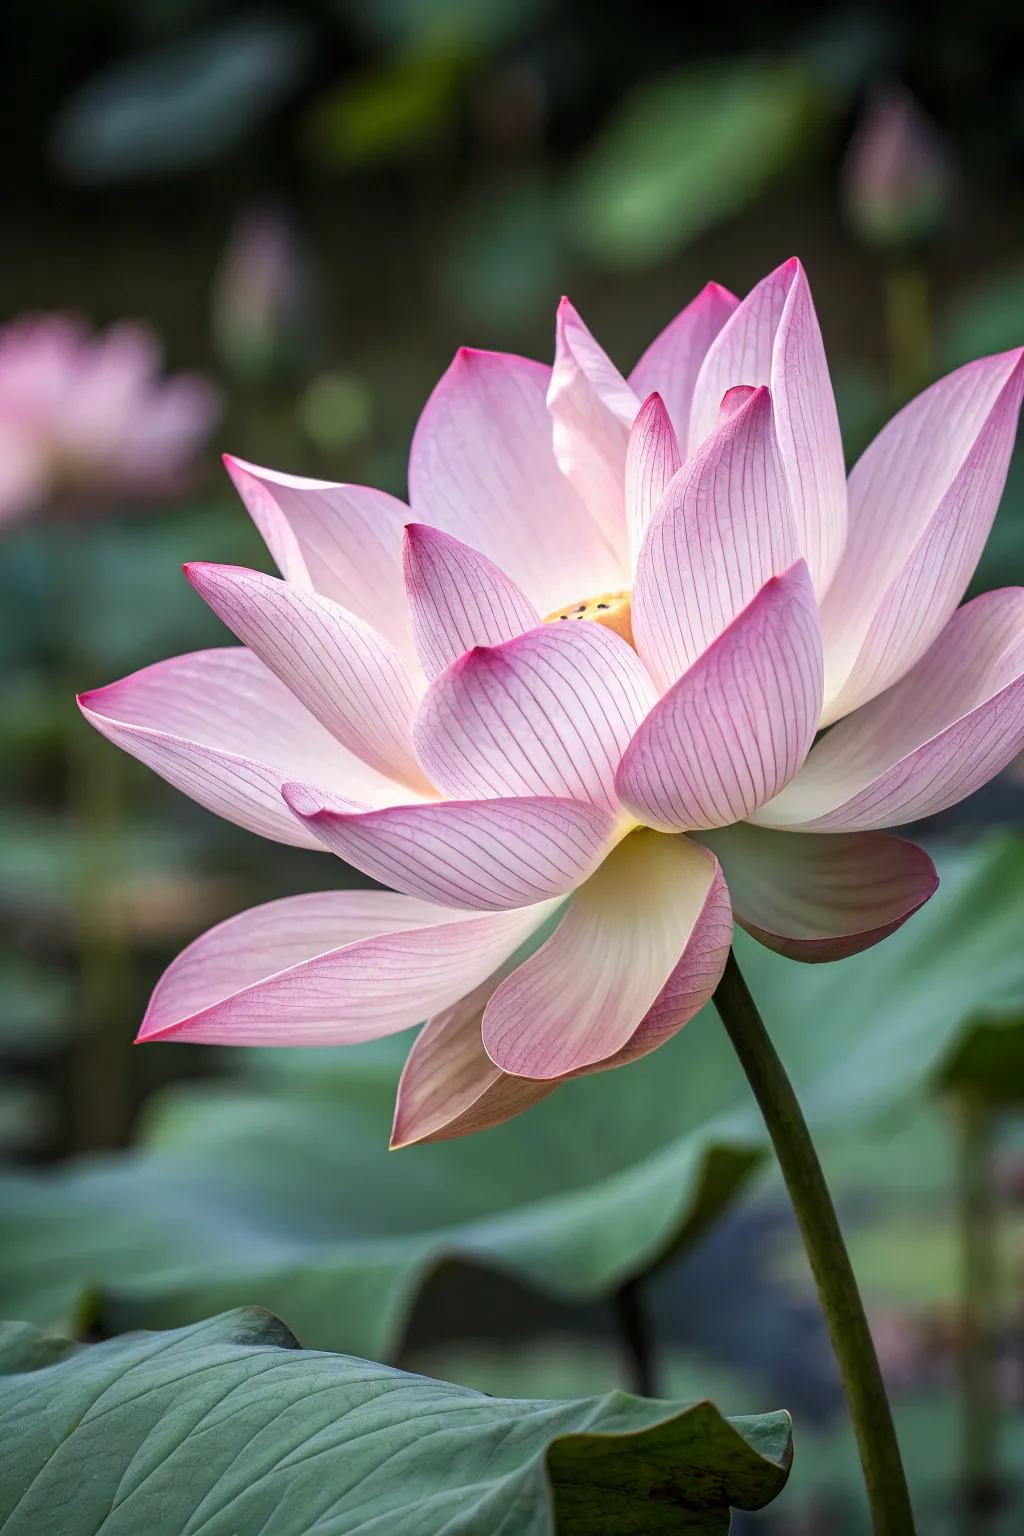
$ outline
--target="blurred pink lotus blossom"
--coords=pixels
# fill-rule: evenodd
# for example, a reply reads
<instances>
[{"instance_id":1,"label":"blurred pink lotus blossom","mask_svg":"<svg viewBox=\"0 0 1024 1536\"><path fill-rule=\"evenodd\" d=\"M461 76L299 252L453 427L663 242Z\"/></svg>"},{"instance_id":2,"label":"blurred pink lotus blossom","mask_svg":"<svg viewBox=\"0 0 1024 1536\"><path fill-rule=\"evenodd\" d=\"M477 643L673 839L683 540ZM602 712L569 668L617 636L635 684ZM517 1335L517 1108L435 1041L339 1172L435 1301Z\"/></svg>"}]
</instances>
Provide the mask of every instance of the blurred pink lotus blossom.
<instances>
[{"instance_id":1,"label":"blurred pink lotus blossom","mask_svg":"<svg viewBox=\"0 0 1024 1536\"><path fill-rule=\"evenodd\" d=\"M105 511L127 500L171 497L187 485L194 458L216 423L220 409L217 393L207 379L184 373L162 380L160 347L144 324L123 321L101 334L91 334L79 320L58 314L17 319L0 329L0 523L10 523L42 513Z\"/></svg>"},{"instance_id":2,"label":"blurred pink lotus blossom","mask_svg":"<svg viewBox=\"0 0 1024 1536\"><path fill-rule=\"evenodd\" d=\"M428 401L412 441L408 505L375 489L305 479L229 460L228 468L284 579L234 567L194 564L187 576L242 644L165 661L82 697L82 709L99 730L211 810L276 841L332 851L390 890L331 891L273 902L224 922L186 949L159 981L138 1038L267 1045L359 1042L429 1021L414 1043L399 1090L395 1144L459 1135L509 1118L571 1076L625 1063L658 1047L708 1000L720 979L736 920L770 948L812 962L849 955L889 935L930 897L938 882L927 854L883 830L944 809L995 775L1024 743L1024 591L1005 588L959 607L1001 497L1024 384L1024 351L982 359L936 383L894 417L846 478L833 393L810 290L799 262L786 262L741 302L712 283L666 328L624 378L566 300L558 312L555 365L462 349Z\"/></svg>"}]
</instances>

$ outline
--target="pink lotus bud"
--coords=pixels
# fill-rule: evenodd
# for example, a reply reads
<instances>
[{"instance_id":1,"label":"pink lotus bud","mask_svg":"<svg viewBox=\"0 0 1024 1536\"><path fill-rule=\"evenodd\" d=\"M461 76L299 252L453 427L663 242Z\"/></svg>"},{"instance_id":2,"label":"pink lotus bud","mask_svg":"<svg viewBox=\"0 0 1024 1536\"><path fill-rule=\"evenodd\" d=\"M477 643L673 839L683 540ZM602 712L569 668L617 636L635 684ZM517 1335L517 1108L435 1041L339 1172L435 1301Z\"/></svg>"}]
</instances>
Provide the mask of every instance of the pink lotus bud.
<instances>
[{"instance_id":1,"label":"pink lotus bud","mask_svg":"<svg viewBox=\"0 0 1024 1536\"><path fill-rule=\"evenodd\" d=\"M927 241L937 233L945 214L948 192L948 168L940 136L913 96L901 86L890 86L872 96L850 144L844 170L844 194L847 217L859 236L870 246L899 247Z\"/></svg>"},{"instance_id":2,"label":"pink lotus bud","mask_svg":"<svg viewBox=\"0 0 1024 1536\"><path fill-rule=\"evenodd\" d=\"M224 252L214 283L212 323L217 346L227 365L241 377L260 378L298 361L309 348L311 285L306 258L291 221L279 210L267 207L247 210L237 221Z\"/></svg>"}]
</instances>

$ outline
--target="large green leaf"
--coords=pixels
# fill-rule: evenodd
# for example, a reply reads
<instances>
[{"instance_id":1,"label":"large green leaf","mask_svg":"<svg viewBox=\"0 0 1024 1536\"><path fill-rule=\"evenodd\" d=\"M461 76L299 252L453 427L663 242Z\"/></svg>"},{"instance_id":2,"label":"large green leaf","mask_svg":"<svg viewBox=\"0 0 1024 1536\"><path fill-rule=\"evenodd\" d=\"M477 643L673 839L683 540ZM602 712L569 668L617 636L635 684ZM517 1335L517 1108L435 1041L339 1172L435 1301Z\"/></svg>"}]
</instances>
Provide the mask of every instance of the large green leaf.
<instances>
[{"instance_id":1,"label":"large green leaf","mask_svg":"<svg viewBox=\"0 0 1024 1536\"><path fill-rule=\"evenodd\" d=\"M645 86L615 113L583 160L568 193L572 232L589 252L614 265L646 265L664 258L722 220L737 213L807 152L807 146L816 142L823 107L822 88L806 66L754 60L714 67L701 62Z\"/></svg>"},{"instance_id":2,"label":"large green leaf","mask_svg":"<svg viewBox=\"0 0 1024 1536\"><path fill-rule=\"evenodd\" d=\"M920 1530L931 1536L963 1536L962 1490L959 1482L963 1416L946 1358L936 1354L933 1337L925 1383L909 1388L898 1365L892 1385L896 1428ZM854 1434L844 1413L840 1411L795 1414L797 1452L782 1504L764 1524L772 1532L811 1532L821 1536L870 1536L870 1520L863 1496L863 1479ZM545 1341L543 1350L526 1351L506 1346L437 1347L417 1357L414 1368L500 1395L542 1392L550 1396L600 1389L615 1369L614 1356L592 1343ZM1000 1462L1003 1500L984 1529L984 1536L1020 1536L1021 1497L1024 1492L1024 1411L1009 1402L1001 1422ZM727 1370L665 1347L659 1353L659 1371L669 1396L684 1397L713 1383L713 1400L724 1405L750 1398L751 1385L737 1369ZM878 1314L890 1339L894 1313ZM743 1528L761 1535L760 1521Z\"/></svg>"},{"instance_id":3,"label":"large green leaf","mask_svg":"<svg viewBox=\"0 0 1024 1536\"><path fill-rule=\"evenodd\" d=\"M609 1075L576 1085L569 1096L469 1144L457 1142L390 1153L386 1133L403 1044L335 1056L340 1065L265 1088L185 1089L166 1095L150 1120L146 1147L136 1154L91 1159L58 1174L9 1174L0 1197L0 1312L65 1325L81 1296L102 1285L98 1322L107 1331L185 1323L224 1307L253 1301L277 1311L309 1343L379 1356L391 1354L400 1340L411 1304L427 1277L445 1262L470 1262L504 1270L568 1299L598 1297L704 1228L755 1164L761 1152L751 1133L700 1117L698 1079L665 1092L657 1062L633 1077L631 1094ZM674 1120L685 1103L694 1128L680 1134ZM734 1071L724 1049L701 1064ZM708 1094L724 1096L705 1069ZM701 1026L715 1039L713 1019Z\"/></svg>"},{"instance_id":4,"label":"large green leaf","mask_svg":"<svg viewBox=\"0 0 1024 1536\"><path fill-rule=\"evenodd\" d=\"M466 67L464 61L451 53L419 53L381 62L338 84L316 102L305 120L304 141L310 153L323 163L339 168L364 167L392 161L416 160L432 153L452 130L458 105L457 93Z\"/></svg>"},{"instance_id":5,"label":"large green leaf","mask_svg":"<svg viewBox=\"0 0 1024 1536\"><path fill-rule=\"evenodd\" d=\"M81 87L58 118L52 146L59 169L75 180L97 184L180 171L201 165L233 147L287 98L304 75L311 51L306 30L295 22L253 15L176 40L137 58L112 63Z\"/></svg>"},{"instance_id":6,"label":"large green leaf","mask_svg":"<svg viewBox=\"0 0 1024 1536\"><path fill-rule=\"evenodd\" d=\"M10 1176L0 1192L0 1308L42 1323L66 1321L85 1292L99 1286L98 1323L104 1330L181 1324L227 1306L256 1301L277 1311L310 1343L379 1356L395 1351L423 1281L442 1264L469 1263L502 1270L564 1299L598 1298L699 1235L732 1197L765 1150L764 1132L714 1013L709 1008L663 1049L629 1068L568 1084L526 1116L472 1140L387 1153L385 1146L402 1039L351 1051L254 1053L260 1075L246 1086L181 1088L164 1097L136 1154L92 1160L55 1173ZM741 960L814 1124L834 1134L864 1125L946 1078L980 1030L1012 1042L1024 995L1019 929L1024 867L1019 841L1001 839L941 859L945 887L906 928L873 951L834 966L804 967L741 941Z\"/></svg>"},{"instance_id":7,"label":"large green leaf","mask_svg":"<svg viewBox=\"0 0 1024 1536\"><path fill-rule=\"evenodd\" d=\"M0 1529L8 1536L60 1529L61 1536L188 1536L233 1536L244 1530L271 1536L341 1536L401 1531L406 1536L545 1536L628 1536L632 1533L728 1532L730 1506L758 1509L777 1495L786 1481L791 1453L789 1418L784 1412L729 1421L710 1403L654 1403L619 1394L565 1402L505 1400L353 1358L301 1350L289 1331L269 1314L245 1309L173 1333L136 1335L96 1346L76 1347L14 1323L0 1333Z\"/></svg>"}]
</instances>

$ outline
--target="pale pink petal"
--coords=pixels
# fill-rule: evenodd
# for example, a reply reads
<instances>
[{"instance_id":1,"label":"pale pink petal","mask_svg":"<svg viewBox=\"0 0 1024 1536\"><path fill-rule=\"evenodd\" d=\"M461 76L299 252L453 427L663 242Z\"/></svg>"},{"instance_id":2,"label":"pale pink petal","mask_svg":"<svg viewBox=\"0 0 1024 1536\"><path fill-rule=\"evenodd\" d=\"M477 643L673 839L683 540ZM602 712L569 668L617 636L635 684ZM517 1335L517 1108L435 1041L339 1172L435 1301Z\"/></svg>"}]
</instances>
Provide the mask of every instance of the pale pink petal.
<instances>
[{"instance_id":1,"label":"pale pink petal","mask_svg":"<svg viewBox=\"0 0 1024 1536\"><path fill-rule=\"evenodd\" d=\"M318 892L267 902L224 920L192 942L167 968L153 992L139 1035L149 1037L273 977L331 951L386 933L464 920L467 914L394 893L362 889Z\"/></svg>"},{"instance_id":2,"label":"pale pink petal","mask_svg":"<svg viewBox=\"0 0 1024 1536\"><path fill-rule=\"evenodd\" d=\"M715 857L688 839L642 830L629 835L574 897L551 938L498 987L483 1015L483 1040L489 1057L503 1070L543 1081L619 1062L653 1049L691 1017L714 992L727 956L731 934L724 884Z\"/></svg>"},{"instance_id":3,"label":"pale pink petal","mask_svg":"<svg viewBox=\"0 0 1024 1536\"><path fill-rule=\"evenodd\" d=\"M734 927L729 892L721 868L716 864L706 898L679 961L654 1003L623 1047L585 1071L601 1071L627 1064L657 1049L699 1012L712 997L721 979L733 939ZM675 842L689 844L689 839L675 838Z\"/></svg>"},{"instance_id":4,"label":"pale pink petal","mask_svg":"<svg viewBox=\"0 0 1024 1536\"><path fill-rule=\"evenodd\" d=\"M597 623L568 621L545 625L498 647L473 649L432 683L413 726L417 749L428 775L448 794L462 798L532 795L565 797L615 808L614 780L621 754L657 695L636 653L621 637Z\"/></svg>"},{"instance_id":5,"label":"pale pink petal","mask_svg":"<svg viewBox=\"0 0 1024 1536\"><path fill-rule=\"evenodd\" d=\"M625 462L625 500L630 556L634 564L646 530L666 488L681 465L679 444L661 397L656 392L645 401L630 431Z\"/></svg>"},{"instance_id":6,"label":"pale pink petal","mask_svg":"<svg viewBox=\"0 0 1024 1536\"><path fill-rule=\"evenodd\" d=\"M928 853L910 842L879 832L826 835L777 832L742 823L702 834L702 840L716 853L724 870L736 919L761 942L789 958L809 962L835 960L865 950L895 931L933 895L939 880Z\"/></svg>"},{"instance_id":7,"label":"pale pink petal","mask_svg":"<svg viewBox=\"0 0 1024 1536\"><path fill-rule=\"evenodd\" d=\"M850 475L850 527L846 552L821 609L826 653L826 724L873 698L902 677L925 652L963 596L990 531L1006 479L1024 387L1024 349L972 363L939 381L902 410L867 449Z\"/></svg>"},{"instance_id":8,"label":"pale pink petal","mask_svg":"<svg viewBox=\"0 0 1024 1536\"><path fill-rule=\"evenodd\" d=\"M416 427L408 469L413 518L448 532L483 553L511 577L542 615L577 597L620 588L625 584L625 567L558 466L551 442L552 426L545 399L551 369L516 356L462 349L431 395Z\"/></svg>"},{"instance_id":9,"label":"pale pink petal","mask_svg":"<svg viewBox=\"0 0 1024 1536\"><path fill-rule=\"evenodd\" d=\"M285 784L284 796L297 817L336 854L382 884L424 899L477 910L506 910L566 894L588 877L610 846L615 824L610 813L589 805L553 798L520 798L399 805L376 811L356 807L307 784Z\"/></svg>"},{"instance_id":10,"label":"pale pink petal","mask_svg":"<svg viewBox=\"0 0 1024 1536\"><path fill-rule=\"evenodd\" d=\"M710 282L676 317L649 346L629 376L629 383L639 398L644 399L656 390L664 401L684 455L689 456L700 444L691 438L690 418L693 393L699 370L709 346L739 304L737 297L716 282Z\"/></svg>"},{"instance_id":11,"label":"pale pink petal","mask_svg":"<svg viewBox=\"0 0 1024 1536\"><path fill-rule=\"evenodd\" d=\"M294 585L309 588L337 602L373 626L391 642L409 669L418 670L405 595L402 565L403 532L410 515L408 507L398 499L373 488L308 479L262 468L226 455L224 464L283 577Z\"/></svg>"},{"instance_id":12,"label":"pale pink petal","mask_svg":"<svg viewBox=\"0 0 1024 1536\"><path fill-rule=\"evenodd\" d=\"M615 784L621 801L640 821L666 831L715 827L741 820L778 793L800 768L814 739L821 705L822 675L821 644L813 593L805 563L801 560L789 573L768 582L745 610L666 694L642 723L624 755Z\"/></svg>"},{"instance_id":13,"label":"pale pink petal","mask_svg":"<svg viewBox=\"0 0 1024 1536\"><path fill-rule=\"evenodd\" d=\"M671 481L651 521L639 553L632 599L632 626L637 649L656 680L666 689L682 675L750 602L767 580L789 569L798 557L786 482L776 438L770 393L761 387L724 421Z\"/></svg>"},{"instance_id":14,"label":"pale pink petal","mask_svg":"<svg viewBox=\"0 0 1024 1536\"><path fill-rule=\"evenodd\" d=\"M547 398L552 422L554 449L559 464L616 551L625 556L627 544L624 502L625 459L628 435L641 401L612 363L568 300L563 298L557 314L555 358Z\"/></svg>"},{"instance_id":15,"label":"pale pink petal","mask_svg":"<svg viewBox=\"0 0 1024 1536\"><path fill-rule=\"evenodd\" d=\"M276 900L227 920L197 940L172 963L156 987L138 1036L140 1042L154 1039L236 1045L283 1046L346 1044L375 1038L412 1026L471 991L520 945L538 923L538 910L473 916L385 892L337 891Z\"/></svg>"},{"instance_id":16,"label":"pale pink petal","mask_svg":"<svg viewBox=\"0 0 1024 1536\"><path fill-rule=\"evenodd\" d=\"M390 782L351 754L324 729L255 655L240 647L201 651L158 663L107 686L80 695L82 713L100 732L206 808L228 820L277 841L316 849L319 840L295 819L280 796L283 781L312 773L366 801L383 804L396 794Z\"/></svg>"},{"instance_id":17,"label":"pale pink petal","mask_svg":"<svg viewBox=\"0 0 1024 1536\"><path fill-rule=\"evenodd\" d=\"M542 622L537 612L510 578L494 563L454 537L422 524L412 523L406 529L405 576L416 646L426 675L434 678L475 645L494 645L513 638Z\"/></svg>"},{"instance_id":18,"label":"pale pink petal","mask_svg":"<svg viewBox=\"0 0 1024 1536\"><path fill-rule=\"evenodd\" d=\"M486 1055L481 1036L483 1010L496 988L497 977L491 977L473 992L442 1013L432 1018L418 1035L407 1058L398 1088L391 1142L392 1148L445 1140L484 1130L513 1118L554 1091L556 1082L541 1082L504 1073Z\"/></svg>"},{"instance_id":19,"label":"pale pink petal","mask_svg":"<svg viewBox=\"0 0 1024 1536\"><path fill-rule=\"evenodd\" d=\"M217 615L343 745L370 766L422 794L433 793L423 774L412 745L411 725L416 706L416 696L396 649L368 624L328 598L262 573L238 567L196 563L185 567L188 579Z\"/></svg>"},{"instance_id":20,"label":"pale pink petal","mask_svg":"<svg viewBox=\"0 0 1024 1536\"><path fill-rule=\"evenodd\" d=\"M702 441L717 425L722 398L735 385L768 385L773 397L778 435L789 487L799 551L806 558L818 595L826 590L842 554L846 527L845 467L837 414L822 340L806 276L798 260L793 258L756 285L711 343L695 385L691 425L691 448Z\"/></svg>"},{"instance_id":21,"label":"pale pink petal","mask_svg":"<svg viewBox=\"0 0 1024 1536\"><path fill-rule=\"evenodd\" d=\"M969 795L995 775L1024 747L1024 588L1009 588L981 595L957 611L927 653L903 679L884 694L836 724L812 751L803 769L777 799L762 807L755 818L762 825L840 831L894 826L937 813Z\"/></svg>"}]
</instances>

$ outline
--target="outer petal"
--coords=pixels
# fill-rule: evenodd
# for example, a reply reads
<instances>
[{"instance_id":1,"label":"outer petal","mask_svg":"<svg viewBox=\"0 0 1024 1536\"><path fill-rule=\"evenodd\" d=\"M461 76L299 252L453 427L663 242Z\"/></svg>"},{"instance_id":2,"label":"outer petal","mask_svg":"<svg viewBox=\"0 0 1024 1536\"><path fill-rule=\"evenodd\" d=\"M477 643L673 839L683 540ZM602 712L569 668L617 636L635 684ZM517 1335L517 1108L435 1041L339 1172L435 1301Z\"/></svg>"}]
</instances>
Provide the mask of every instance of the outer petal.
<instances>
[{"instance_id":1,"label":"outer petal","mask_svg":"<svg viewBox=\"0 0 1024 1536\"><path fill-rule=\"evenodd\" d=\"M716 859L691 841L642 830L630 835L576 894L551 938L499 986L484 1012L483 1040L490 1058L506 1072L546 1080L626 1060L654 1048L689 1019L712 994L725 963L731 935L727 900Z\"/></svg>"},{"instance_id":2,"label":"outer petal","mask_svg":"<svg viewBox=\"0 0 1024 1536\"><path fill-rule=\"evenodd\" d=\"M413 727L417 748L428 774L451 795L468 798L532 795L559 796L615 808L614 780L621 753L656 698L653 687L635 652L616 634L596 623L567 621L543 626L499 647L473 649L430 686Z\"/></svg>"},{"instance_id":3,"label":"outer petal","mask_svg":"<svg viewBox=\"0 0 1024 1536\"><path fill-rule=\"evenodd\" d=\"M678 441L661 397L655 393L645 401L629 434L625 464L625 501L630 557L634 564L646 530L667 486L680 467L681 459Z\"/></svg>"},{"instance_id":4,"label":"outer petal","mask_svg":"<svg viewBox=\"0 0 1024 1536\"><path fill-rule=\"evenodd\" d=\"M651 343L629 376L629 383L639 398L644 399L655 390L662 396L685 457L693 453L700 444L691 437L690 418L693 393L700 367L710 344L739 304L737 297L716 282L710 282Z\"/></svg>"},{"instance_id":5,"label":"outer petal","mask_svg":"<svg viewBox=\"0 0 1024 1536\"><path fill-rule=\"evenodd\" d=\"M821 705L822 683L821 643L813 592L805 563L801 560L791 571L768 582L751 603L650 712L625 751L615 784L623 804L644 823L667 831L716 827L743 819L778 793L800 768L814 739Z\"/></svg>"},{"instance_id":6,"label":"outer petal","mask_svg":"<svg viewBox=\"0 0 1024 1536\"><path fill-rule=\"evenodd\" d=\"M474 646L500 644L541 623L541 617L510 578L483 555L449 535L416 522L407 527L404 559L406 584L416 646L425 671L432 679Z\"/></svg>"},{"instance_id":7,"label":"outer petal","mask_svg":"<svg viewBox=\"0 0 1024 1536\"><path fill-rule=\"evenodd\" d=\"M717 854L725 872L736 919L767 947L794 959L811 962L836 960L867 949L896 930L934 894L939 880L929 855L914 844L882 833L870 832L831 836L774 832L743 823L703 834L702 840Z\"/></svg>"},{"instance_id":8,"label":"outer petal","mask_svg":"<svg viewBox=\"0 0 1024 1536\"><path fill-rule=\"evenodd\" d=\"M295 820L280 796L282 781L311 773L372 803L385 804L395 797L395 785L351 754L324 729L257 657L243 648L225 648L198 652L157 663L110 685L80 695L81 712L103 734L202 805L226 819L276 841L316 848L319 841Z\"/></svg>"},{"instance_id":9,"label":"outer petal","mask_svg":"<svg viewBox=\"0 0 1024 1536\"><path fill-rule=\"evenodd\" d=\"M729 625L770 578L790 568L798 556L786 481L776 438L770 394L764 387L754 392L718 427L672 480L649 527L638 557L632 604L632 625L637 648L654 677L666 688L673 683Z\"/></svg>"},{"instance_id":10,"label":"outer petal","mask_svg":"<svg viewBox=\"0 0 1024 1536\"><path fill-rule=\"evenodd\" d=\"M756 286L722 328L708 350L695 386L690 439L699 443L715 428L723 395L735 385L769 385L775 405L777 427L789 488L800 553L805 555L818 595L826 590L842 553L846 527L845 468L837 414L820 332L806 276L799 261L791 259Z\"/></svg>"},{"instance_id":11,"label":"outer petal","mask_svg":"<svg viewBox=\"0 0 1024 1536\"><path fill-rule=\"evenodd\" d=\"M557 316L555 361L547 397L553 425L553 440L557 460L616 551L625 554L624 471L628 435L641 401L597 343L568 299L562 299Z\"/></svg>"},{"instance_id":12,"label":"outer petal","mask_svg":"<svg viewBox=\"0 0 1024 1536\"><path fill-rule=\"evenodd\" d=\"M935 384L903 409L866 450L850 476L850 529L847 550L821 610L826 650L826 722L836 719L874 697L902 677L922 655L960 602L987 538L1005 483L1024 386L1024 348L967 365Z\"/></svg>"},{"instance_id":13,"label":"outer petal","mask_svg":"<svg viewBox=\"0 0 1024 1536\"><path fill-rule=\"evenodd\" d=\"M393 1148L454 1138L483 1130L511 1119L551 1093L557 1084L508 1075L495 1066L484 1050L481 1035L482 1013L498 982L494 976L449 1009L431 1019L417 1037L407 1059L398 1088L391 1142Z\"/></svg>"},{"instance_id":14,"label":"outer petal","mask_svg":"<svg viewBox=\"0 0 1024 1536\"><path fill-rule=\"evenodd\" d=\"M345 747L376 769L421 793L432 794L412 747L411 724L417 699L399 656L391 644L366 623L330 599L262 573L231 566L192 564L184 569L194 588L232 631Z\"/></svg>"},{"instance_id":15,"label":"outer petal","mask_svg":"<svg viewBox=\"0 0 1024 1536\"><path fill-rule=\"evenodd\" d=\"M173 962L155 988L138 1040L167 1039L219 1044L294 1045L342 1044L375 1038L417 1024L425 1013L447 1007L473 988L521 944L538 920L538 910L476 916L377 891L333 891L277 900L229 919L198 939Z\"/></svg>"},{"instance_id":16,"label":"outer petal","mask_svg":"<svg viewBox=\"0 0 1024 1536\"><path fill-rule=\"evenodd\" d=\"M622 587L624 566L557 465L551 442L551 422L545 401L550 369L515 356L462 349L435 389L422 414L413 439L409 469L410 493L414 518L449 533L480 550L509 575L543 614L576 596Z\"/></svg>"},{"instance_id":17,"label":"outer petal","mask_svg":"<svg viewBox=\"0 0 1024 1536\"><path fill-rule=\"evenodd\" d=\"M458 801L398 806L371 812L331 797L313 786L292 783L284 787L285 800L294 812L332 851L373 878L393 888L424 899L477 910L506 910L566 894L589 875L609 847L615 824L610 813L593 806L551 798Z\"/></svg>"},{"instance_id":18,"label":"outer petal","mask_svg":"<svg viewBox=\"0 0 1024 1536\"><path fill-rule=\"evenodd\" d=\"M308 479L262 468L227 455L224 462L242 499L283 576L294 585L312 589L336 601L386 635L409 667L418 669L405 600L401 558L403 530L409 519L408 507L394 497L373 488Z\"/></svg>"},{"instance_id":19,"label":"outer petal","mask_svg":"<svg viewBox=\"0 0 1024 1536\"><path fill-rule=\"evenodd\" d=\"M1000 771L1024 746L1024 589L1010 588L982 595L959 610L918 665L887 693L838 723L813 750L804 767L784 792L754 817L762 825L835 831L894 826L936 813L966 797Z\"/></svg>"}]
</instances>

